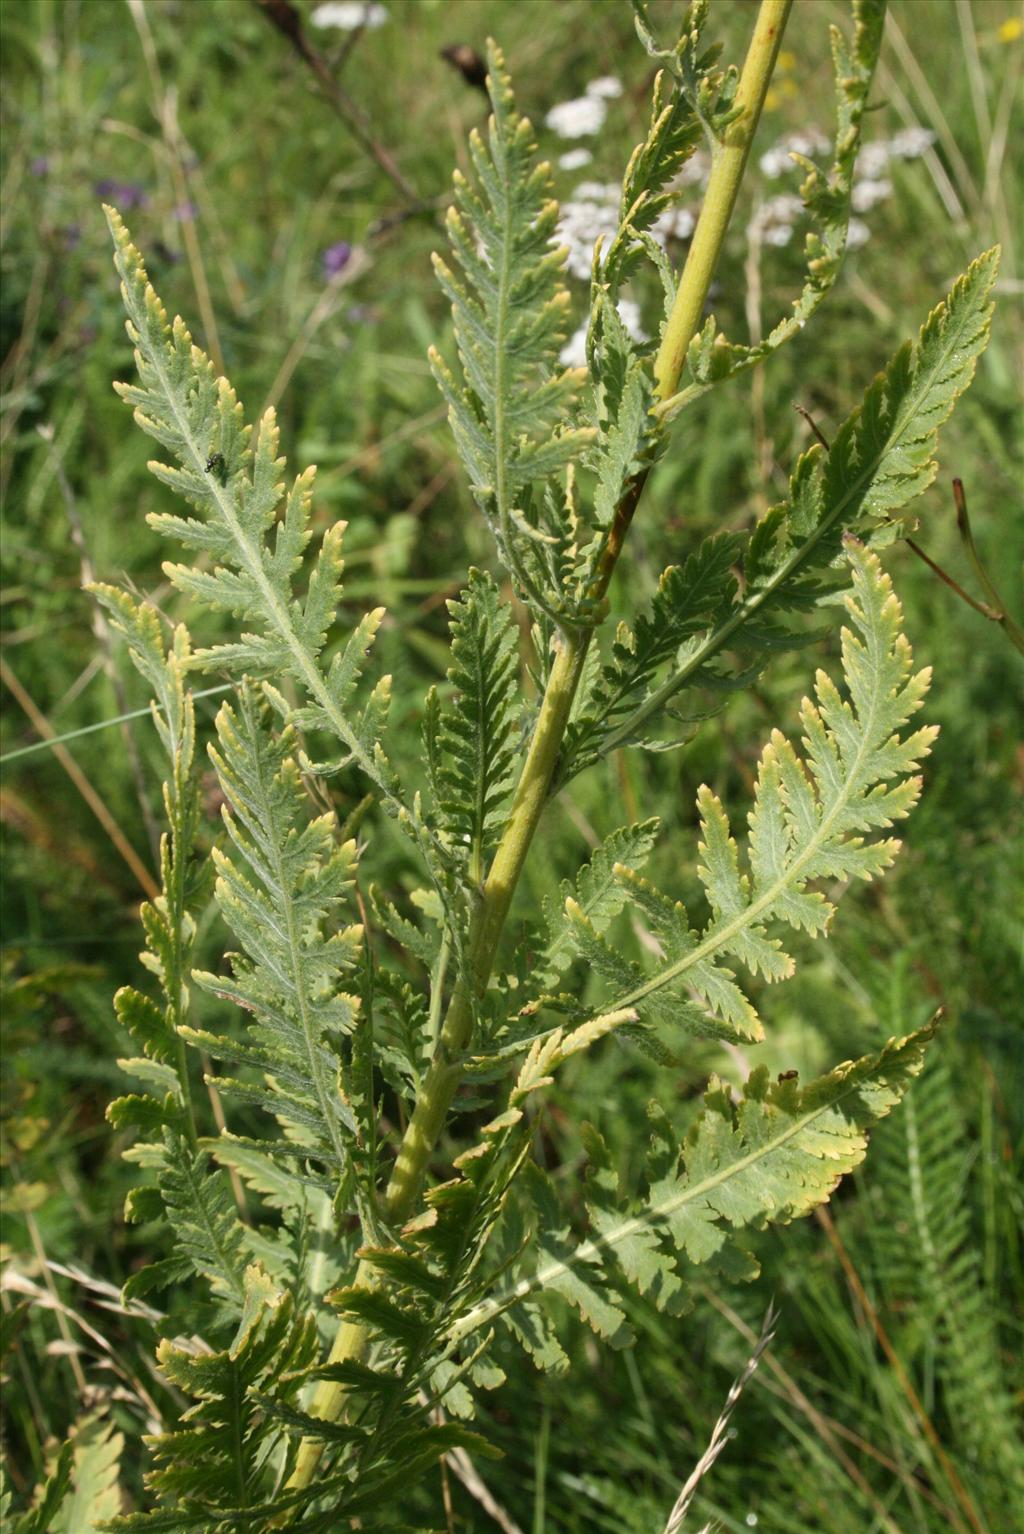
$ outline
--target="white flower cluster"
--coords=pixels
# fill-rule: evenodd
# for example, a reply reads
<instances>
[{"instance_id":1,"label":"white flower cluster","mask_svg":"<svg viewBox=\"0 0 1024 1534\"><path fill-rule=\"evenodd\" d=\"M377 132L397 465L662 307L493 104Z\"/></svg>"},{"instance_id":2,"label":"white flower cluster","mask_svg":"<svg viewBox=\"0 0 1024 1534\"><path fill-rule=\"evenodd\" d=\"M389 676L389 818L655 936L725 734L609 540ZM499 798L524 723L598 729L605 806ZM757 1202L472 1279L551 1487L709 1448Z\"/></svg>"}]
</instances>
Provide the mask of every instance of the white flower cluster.
<instances>
[{"instance_id":1,"label":"white flower cluster","mask_svg":"<svg viewBox=\"0 0 1024 1534\"><path fill-rule=\"evenodd\" d=\"M586 280L591 274L594 242L601 234L608 240L613 237L618 227L618 213L621 187L614 183L603 183L588 180L580 182L576 187L572 197L563 202L557 231L559 240L568 247L567 269L576 277Z\"/></svg>"},{"instance_id":2,"label":"white flower cluster","mask_svg":"<svg viewBox=\"0 0 1024 1534\"><path fill-rule=\"evenodd\" d=\"M756 238L760 243L781 248L790 242L795 224L802 214L803 204L799 197L791 194L780 194L769 199L758 207L748 227L748 235Z\"/></svg>"},{"instance_id":3,"label":"white flower cluster","mask_svg":"<svg viewBox=\"0 0 1024 1534\"><path fill-rule=\"evenodd\" d=\"M560 354L560 362L567 367L586 367L586 341L590 321L584 321L564 345ZM641 342L649 339L641 326L639 305L629 298L621 298L617 305L619 315L627 332L634 341Z\"/></svg>"},{"instance_id":4,"label":"white flower cluster","mask_svg":"<svg viewBox=\"0 0 1024 1534\"><path fill-rule=\"evenodd\" d=\"M621 190L618 184L586 180L578 183L572 197L563 202L557 232L561 242L568 247L567 270L584 281L591 276L594 243L602 234L607 242L613 238L618 228ZM663 247L672 239L688 239L692 234L696 224L695 214L688 208L669 207L659 216L650 229L651 236Z\"/></svg>"},{"instance_id":5,"label":"white flower cluster","mask_svg":"<svg viewBox=\"0 0 1024 1534\"><path fill-rule=\"evenodd\" d=\"M876 180L868 179L856 181L852 189L851 204L855 212L864 213L888 198L893 190L891 181L884 177Z\"/></svg>"},{"instance_id":6,"label":"white flower cluster","mask_svg":"<svg viewBox=\"0 0 1024 1534\"><path fill-rule=\"evenodd\" d=\"M387 7L373 0L328 0L311 12L310 22L320 29L334 28L351 31L359 27L374 29L384 24L388 19Z\"/></svg>"},{"instance_id":7,"label":"white flower cluster","mask_svg":"<svg viewBox=\"0 0 1024 1534\"><path fill-rule=\"evenodd\" d=\"M914 124L898 132L888 143L890 157L896 159L912 159L922 157L935 141L937 135L933 131Z\"/></svg>"},{"instance_id":8,"label":"white flower cluster","mask_svg":"<svg viewBox=\"0 0 1024 1534\"><path fill-rule=\"evenodd\" d=\"M546 115L545 122L560 138L571 139L594 135L599 131L605 120L607 109L603 98L584 96L557 104Z\"/></svg>"},{"instance_id":9,"label":"white flower cluster","mask_svg":"<svg viewBox=\"0 0 1024 1534\"><path fill-rule=\"evenodd\" d=\"M796 167L791 156L795 153L809 158L827 152L830 146L829 141L816 127L787 134L759 158L761 172L770 179L777 179L785 173L793 171Z\"/></svg>"},{"instance_id":10,"label":"white flower cluster","mask_svg":"<svg viewBox=\"0 0 1024 1534\"><path fill-rule=\"evenodd\" d=\"M622 83L614 76L603 76L589 83L583 96L557 104L547 114L545 120L547 126L561 138L572 139L589 136L597 133L603 125L607 114L607 102L622 95Z\"/></svg>"},{"instance_id":11,"label":"white flower cluster","mask_svg":"<svg viewBox=\"0 0 1024 1534\"><path fill-rule=\"evenodd\" d=\"M710 174L711 164L710 156L705 150L697 150L683 164L673 183L673 189L695 186L703 187L706 183Z\"/></svg>"},{"instance_id":12,"label":"white flower cluster","mask_svg":"<svg viewBox=\"0 0 1024 1534\"><path fill-rule=\"evenodd\" d=\"M851 199L852 210L858 214L865 214L892 195L893 185L887 174L892 161L919 158L935 140L932 130L914 126L900 131L888 140L877 140L864 145L859 153ZM807 157L822 154L829 148L829 142L817 128L787 134L760 157L759 164L763 174L774 181L787 172L799 172L802 168L791 158L794 153ZM747 231L767 244L781 246L788 244L803 207L799 198L783 195L771 199L758 210ZM847 243L850 250L861 248L870 237L870 229L863 219L854 217L850 220Z\"/></svg>"},{"instance_id":13,"label":"white flower cluster","mask_svg":"<svg viewBox=\"0 0 1024 1534\"><path fill-rule=\"evenodd\" d=\"M584 92L589 97L594 97L605 100L611 100L619 98L623 92L622 82L618 78L609 75L600 77L589 83Z\"/></svg>"}]
</instances>

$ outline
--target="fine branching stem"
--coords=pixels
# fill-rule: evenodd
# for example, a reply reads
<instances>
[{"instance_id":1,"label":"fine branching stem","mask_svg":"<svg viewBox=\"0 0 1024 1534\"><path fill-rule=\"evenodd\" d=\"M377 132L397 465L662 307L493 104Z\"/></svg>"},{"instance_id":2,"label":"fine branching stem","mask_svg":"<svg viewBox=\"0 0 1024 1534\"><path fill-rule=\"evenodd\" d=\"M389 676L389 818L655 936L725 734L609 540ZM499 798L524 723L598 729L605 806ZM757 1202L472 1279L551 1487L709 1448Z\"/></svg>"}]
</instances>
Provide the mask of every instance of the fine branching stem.
<instances>
[{"instance_id":1,"label":"fine branching stem","mask_svg":"<svg viewBox=\"0 0 1024 1534\"><path fill-rule=\"evenodd\" d=\"M393 1224L402 1224L413 1212L432 1155L464 1072L459 1059L471 1041L478 1004L489 982L503 928L552 783L593 631L588 629L563 635L554 661L506 827L485 881L470 936L468 970L453 994L433 1062L425 1078L397 1157L385 1200L386 1215ZM762 0L736 95L738 113L716 150L704 204L654 369L658 400L675 394L689 345L701 322L705 301L720 257L749 150L772 75L792 0ZM628 486L616 512L594 595L604 596L647 477L643 471ZM332 1364L361 1356L367 1333L359 1323L345 1321L340 1328L330 1355ZM318 1388L310 1408L312 1414L334 1421L344 1408L345 1387L329 1381ZM289 1486L297 1488L310 1484L323 1451L322 1442L304 1441ZM364 1263L357 1274L356 1286L372 1284L372 1270Z\"/></svg>"}]
</instances>

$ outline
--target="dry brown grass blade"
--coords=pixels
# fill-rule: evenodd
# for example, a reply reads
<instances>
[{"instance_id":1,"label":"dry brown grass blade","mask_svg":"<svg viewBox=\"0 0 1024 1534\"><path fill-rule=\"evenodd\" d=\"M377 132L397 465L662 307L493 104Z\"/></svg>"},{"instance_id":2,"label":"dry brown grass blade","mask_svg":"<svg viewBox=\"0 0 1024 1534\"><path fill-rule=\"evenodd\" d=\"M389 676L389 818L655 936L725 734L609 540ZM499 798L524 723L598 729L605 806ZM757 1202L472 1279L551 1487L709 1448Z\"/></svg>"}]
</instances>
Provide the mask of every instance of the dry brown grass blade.
<instances>
[{"instance_id":1,"label":"dry brown grass blade","mask_svg":"<svg viewBox=\"0 0 1024 1534\"><path fill-rule=\"evenodd\" d=\"M955 1498L975 1534L989 1534L969 1494L944 1449L938 1434L867 1292L827 1209L819 1208L814 1213L838 1258L848 1283L864 1315L869 1322L920 1427L939 1464Z\"/></svg>"},{"instance_id":2,"label":"dry brown grass blade","mask_svg":"<svg viewBox=\"0 0 1024 1534\"><path fill-rule=\"evenodd\" d=\"M444 1455L442 1462L442 1475L447 1470L451 1471L480 1506L505 1534L524 1534L523 1530L497 1501L478 1472L472 1459L465 1449L457 1448ZM444 1422L444 1412L438 1407L435 1417L438 1422ZM450 1511L450 1502L445 1479L445 1501L446 1511ZM420 1403L426 1404L427 1398L425 1392L419 1391Z\"/></svg>"},{"instance_id":3,"label":"dry brown grass blade","mask_svg":"<svg viewBox=\"0 0 1024 1534\"><path fill-rule=\"evenodd\" d=\"M72 541L78 554L82 589L89 588L96 579L75 494L65 471L63 458L56 442L56 432L51 422L37 426L36 430L46 444L54 475L63 500ZM123 720L120 727L122 739L153 860L159 862L160 833L146 793L145 773L129 721ZM98 645L98 652L113 692L118 711L123 717L128 711L127 695L115 661L111 631L99 603L91 600L91 626Z\"/></svg>"},{"instance_id":4,"label":"dry brown grass blade","mask_svg":"<svg viewBox=\"0 0 1024 1534\"><path fill-rule=\"evenodd\" d=\"M62 1299L51 1282L50 1271L61 1271L58 1265L50 1263L44 1256L41 1264L47 1282L41 1285L12 1263L6 1265L0 1278L0 1291L5 1295L21 1296L40 1309L53 1311L66 1345L71 1341L67 1328L69 1322L88 1339L102 1358L104 1367L117 1377L147 1417L147 1431L159 1431L162 1420L160 1409L142 1381L127 1368L111 1343L76 1310ZM68 1348L69 1361L75 1371L80 1393L85 1395L84 1382L76 1350L73 1346Z\"/></svg>"},{"instance_id":5,"label":"dry brown grass blade","mask_svg":"<svg viewBox=\"0 0 1024 1534\"><path fill-rule=\"evenodd\" d=\"M52 748L54 755L61 765L150 900L158 898L160 891L153 877L121 830L105 802L79 767L65 747L54 740L56 732L6 662L0 657L0 678L16 700L40 736L54 742Z\"/></svg>"},{"instance_id":6,"label":"dry brown grass blade","mask_svg":"<svg viewBox=\"0 0 1024 1534\"><path fill-rule=\"evenodd\" d=\"M807 1419L838 1464L871 1506L879 1527L887 1534L902 1534L854 1460L847 1454L837 1439L841 1428L819 1411L784 1367L774 1356L769 1355L765 1361L766 1369L778 1383L775 1389ZM756 1342L756 1335L739 1314L711 1290L705 1292L705 1298L751 1346ZM858 1446L876 1458L884 1459L879 1453L861 1441Z\"/></svg>"}]
</instances>

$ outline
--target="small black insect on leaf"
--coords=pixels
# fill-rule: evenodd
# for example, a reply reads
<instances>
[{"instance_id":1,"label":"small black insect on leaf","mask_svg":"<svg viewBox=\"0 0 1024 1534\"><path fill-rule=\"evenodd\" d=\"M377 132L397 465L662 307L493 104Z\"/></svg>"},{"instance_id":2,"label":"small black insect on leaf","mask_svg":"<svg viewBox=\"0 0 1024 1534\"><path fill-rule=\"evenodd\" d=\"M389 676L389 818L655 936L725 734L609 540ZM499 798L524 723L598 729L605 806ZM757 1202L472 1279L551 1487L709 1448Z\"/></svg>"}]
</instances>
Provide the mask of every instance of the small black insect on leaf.
<instances>
[{"instance_id":1,"label":"small black insect on leaf","mask_svg":"<svg viewBox=\"0 0 1024 1534\"><path fill-rule=\"evenodd\" d=\"M205 471L208 473L216 473L223 482L225 462L223 454L219 452L214 452L208 458L205 465Z\"/></svg>"}]
</instances>

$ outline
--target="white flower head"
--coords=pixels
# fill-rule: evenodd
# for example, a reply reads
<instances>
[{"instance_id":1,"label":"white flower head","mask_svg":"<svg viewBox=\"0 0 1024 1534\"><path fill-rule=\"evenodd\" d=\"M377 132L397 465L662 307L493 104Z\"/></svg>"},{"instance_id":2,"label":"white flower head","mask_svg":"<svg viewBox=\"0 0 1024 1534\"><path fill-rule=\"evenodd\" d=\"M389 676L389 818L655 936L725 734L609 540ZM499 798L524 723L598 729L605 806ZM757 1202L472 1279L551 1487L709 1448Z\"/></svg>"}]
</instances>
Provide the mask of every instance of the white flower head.
<instances>
[{"instance_id":1,"label":"white flower head","mask_svg":"<svg viewBox=\"0 0 1024 1534\"><path fill-rule=\"evenodd\" d=\"M935 142L936 133L920 126L912 126L898 132L890 142L889 149L893 158L900 159L919 158Z\"/></svg>"},{"instance_id":2,"label":"white flower head","mask_svg":"<svg viewBox=\"0 0 1024 1534\"><path fill-rule=\"evenodd\" d=\"M569 171L580 169L590 164L593 158L590 150L581 146L565 152L558 157L558 164L561 169Z\"/></svg>"},{"instance_id":3,"label":"white flower head","mask_svg":"<svg viewBox=\"0 0 1024 1534\"><path fill-rule=\"evenodd\" d=\"M852 251L861 248L870 239L870 230L868 225L862 220L858 218L852 218L849 223L847 237L847 248Z\"/></svg>"},{"instance_id":4,"label":"white flower head","mask_svg":"<svg viewBox=\"0 0 1024 1534\"><path fill-rule=\"evenodd\" d=\"M344 30L354 30L360 26L370 29L381 27L388 19L387 7L374 0L327 0L313 11L310 17L311 24L319 28L336 28Z\"/></svg>"},{"instance_id":5,"label":"white flower head","mask_svg":"<svg viewBox=\"0 0 1024 1534\"><path fill-rule=\"evenodd\" d=\"M770 199L758 209L748 228L748 233L769 246L781 247L787 245L792 237L794 225L804 211L801 198L788 194L781 194Z\"/></svg>"},{"instance_id":6,"label":"white flower head","mask_svg":"<svg viewBox=\"0 0 1024 1534\"><path fill-rule=\"evenodd\" d=\"M622 95L623 89L621 81L615 77L610 75L601 77L590 82L587 86L585 92L586 96L606 100L616 99Z\"/></svg>"},{"instance_id":7,"label":"white flower head","mask_svg":"<svg viewBox=\"0 0 1024 1534\"><path fill-rule=\"evenodd\" d=\"M791 158L794 153L808 158L826 153L829 148L829 141L820 130L813 126L807 129L787 134L760 157L759 164L762 174L771 179L777 179L785 173L798 172L803 168Z\"/></svg>"},{"instance_id":8,"label":"white flower head","mask_svg":"<svg viewBox=\"0 0 1024 1534\"><path fill-rule=\"evenodd\" d=\"M858 213L865 213L891 196L893 190L891 181L885 178L877 180L862 180L855 183L852 189L851 204L854 211Z\"/></svg>"},{"instance_id":9,"label":"white flower head","mask_svg":"<svg viewBox=\"0 0 1024 1534\"><path fill-rule=\"evenodd\" d=\"M788 136L788 147L790 151L807 157L826 154L830 147L830 141L826 135L814 125L806 129L795 131Z\"/></svg>"},{"instance_id":10,"label":"white flower head","mask_svg":"<svg viewBox=\"0 0 1024 1534\"><path fill-rule=\"evenodd\" d=\"M610 206L617 209L622 191L617 183L603 183L593 180L584 180L577 184L574 195L576 199L586 202L590 202Z\"/></svg>"},{"instance_id":11,"label":"white flower head","mask_svg":"<svg viewBox=\"0 0 1024 1534\"><path fill-rule=\"evenodd\" d=\"M793 168L793 163L790 159L788 149L781 145L775 145L760 156L759 166L763 175L770 179L777 179L787 171Z\"/></svg>"},{"instance_id":12,"label":"white flower head","mask_svg":"<svg viewBox=\"0 0 1024 1534\"><path fill-rule=\"evenodd\" d=\"M560 361L564 367L583 367L587 365L586 343L589 327L589 318L581 324L564 345L560 353ZM621 297L617 304L618 313L629 336L638 343L649 339L641 324L639 305L633 300Z\"/></svg>"},{"instance_id":13,"label":"white flower head","mask_svg":"<svg viewBox=\"0 0 1024 1534\"><path fill-rule=\"evenodd\" d=\"M698 150L685 161L673 183L675 187L679 188L705 184L710 173L711 164L709 154L703 150Z\"/></svg>"},{"instance_id":14,"label":"white flower head","mask_svg":"<svg viewBox=\"0 0 1024 1534\"><path fill-rule=\"evenodd\" d=\"M690 238L696 226L696 216L689 208L670 206L660 213L650 228L650 233L662 247L668 239L684 240Z\"/></svg>"},{"instance_id":15,"label":"white flower head","mask_svg":"<svg viewBox=\"0 0 1024 1534\"><path fill-rule=\"evenodd\" d=\"M602 183L595 180L584 180L577 185L572 196L562 204L557 233L560 240L568 249L567 269L572 275L584 280L591 277L595 240L603 235L606 246L618 232L621 189L617 183ZM656 218L649 232L663 249L669 239L688 239L694 231L696 219L690 208L669 206Z\"/></svg>"},{"instance_id":16,"label":"white flower head","mask_svg":"<svg viewBox=\"0 0 1024 1534\"><path fill-rule=\"evenodd\" d=\"M570 139L592 135L598 132L604 123L607 110L605 101L599 97L585 96L557 104L548 112L545 119L546 125L560 137Z\"/></svg>"},{"instance_id":17,"label":"white flower head","mask_svg":"<svg viewBox=\"0 0 1024 1534\"><path fill-rule=\"evenodd\" d=\"M891 156L890 142L883 140L876 140L862 146L857 159L857 173L862 180L880 180L888 168Z\"/></svg>"},{"instance_id":18,"label":"white flower head","mask_svg":"<svg viewBox=\"0 0 1024 1534\"><path fill-rule=\"evenodd\" d=\"M560 240L568 249L567 268L572 275L585 280L591 276L594 243L599 235L604 235L607 240L613 238L618 228L618 211L620 188L615 184L584 180L576 188L573 196L562 204L557 232Z\"/></svg>"}]
</instances>

